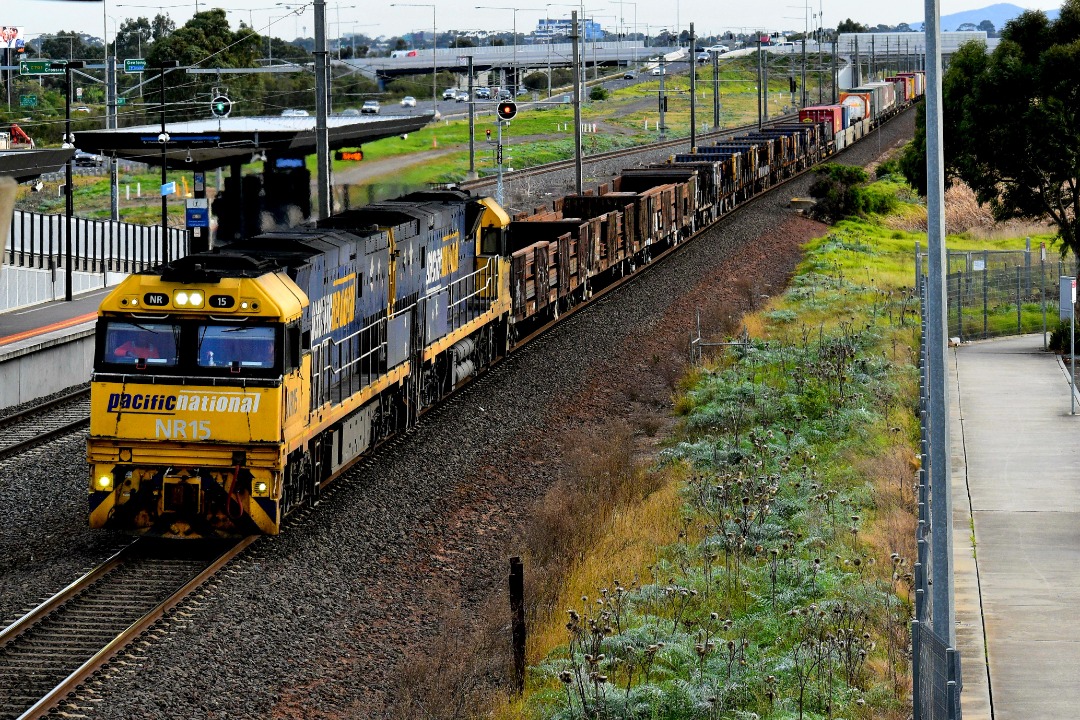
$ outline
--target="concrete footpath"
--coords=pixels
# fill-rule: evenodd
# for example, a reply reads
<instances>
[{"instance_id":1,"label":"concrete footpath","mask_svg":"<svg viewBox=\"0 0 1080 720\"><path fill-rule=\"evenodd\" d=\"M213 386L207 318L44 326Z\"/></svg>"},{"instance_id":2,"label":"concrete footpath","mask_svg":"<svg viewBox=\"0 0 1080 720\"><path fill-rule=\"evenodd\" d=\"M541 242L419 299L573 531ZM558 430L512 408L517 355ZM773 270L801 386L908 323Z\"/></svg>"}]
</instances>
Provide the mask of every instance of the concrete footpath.
<instances>
[{"instance_id":1,"label":"concrete footpath","mask_svg":"<svg viewBox=\"0 0 1080 720\"><path fill-rule=\"evenodd\" d=\"M1080 547L1080 414L1071 416L1068 371L1055 354L1044 352L1042 334L974 343L950 349L949 393L957 636L963 675L962 707L964 720L1062 720L1080 717Z\"/></svg>"}]
</instances>

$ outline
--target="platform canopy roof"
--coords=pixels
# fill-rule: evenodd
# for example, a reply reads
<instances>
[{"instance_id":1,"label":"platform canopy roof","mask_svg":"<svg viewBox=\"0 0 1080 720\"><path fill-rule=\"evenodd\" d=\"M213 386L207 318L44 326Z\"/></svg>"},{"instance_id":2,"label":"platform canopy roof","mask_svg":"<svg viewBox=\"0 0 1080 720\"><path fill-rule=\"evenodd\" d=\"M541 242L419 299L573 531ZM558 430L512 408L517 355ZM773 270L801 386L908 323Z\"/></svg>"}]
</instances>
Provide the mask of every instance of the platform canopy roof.
<instances>
[{"instance_id":1,"label":"platform canopy roof","mask_svg":"<svg viewBox=\"0 0 1080 720\"><path fill-rule=\"evenodd\" d=\"M18 182L22 182L35 179L45 173L56 172L63 169L64 165L74 153L74 149L19 149L21 150L0 151L0 176L13 178Z\"/></svg>"},{"instance_id":2,"label":"platform canopy roof","mask_svg":"<svg viewBox=\"0 0 1080 720\"><path fill-rule=\"evenodd\" d=\"M270 157L301 157L315 153L315 116L254 116L167 123L165 128L170 140L165 144L167 167L175 169L206 170L249 162L255 154L263 153ZM83 131L76 133L76 145L84 151L161 166L162 144L159 140L161 125L144 125L130 128ZM359 147L364 143L417 131L432 121L435 115L429 113L407 116L330 116L327 122L330 149Z\"/></svg>"}]
</instances>

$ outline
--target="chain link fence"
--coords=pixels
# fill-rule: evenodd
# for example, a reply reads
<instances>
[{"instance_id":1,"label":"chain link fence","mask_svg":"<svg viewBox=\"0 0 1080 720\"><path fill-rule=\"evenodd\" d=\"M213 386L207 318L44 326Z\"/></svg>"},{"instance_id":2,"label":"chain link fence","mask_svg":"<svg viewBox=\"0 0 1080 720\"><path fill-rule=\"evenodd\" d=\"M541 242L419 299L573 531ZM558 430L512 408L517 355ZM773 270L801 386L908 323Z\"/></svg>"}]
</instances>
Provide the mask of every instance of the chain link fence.
<instances>
[{"instance_id":1,"label":"chain link fence","mask_svg":"<svg viewBox=\"0 0 1080 720\"><path fill-rule=\"evenodd\" d=\"M1058 325L1058 277L1074 272L1075 264L1071 258L1064 258L1043 246L1033 249L1029 247L1024 250L947 251L948 337L964 341L1028 333L1043 332L1045 348L1047 335ZM926 255L921 253L919 259L921 273L926 271Z\"/></svg>"},{"instance_id":2,"label":"chain link fence","mask_svg":"<svg viewBox=\"0 0 1080 720\"><path fill-rule=\"evenodd\" d=\"M926 256L917 250L916 284L920 300L920 320L921 336L919 362L920 469L918 474L917 495L918 500L917 555L914 571L915 616L911 624L913 685L913 720L962 720L960 693L962 686L959 651L934 630L935 612L939 619L951 617L951 607L935 608L933 589L935 583L949 584L949 567L935 568L933 545L940 550L948 535L934 532L934 515L942 522L940 508L933 506L935 493L931 493L931 478L938 474L931 472L931 453L933 437L929 346L928 287ZM951 253L948 259L951 279L954 258ZM954 605L954 599L946 593L947 604ZM949 309L955 307L950 296ZM955 276L963 279L959 271Z\"/></svg>"}]
</instances>

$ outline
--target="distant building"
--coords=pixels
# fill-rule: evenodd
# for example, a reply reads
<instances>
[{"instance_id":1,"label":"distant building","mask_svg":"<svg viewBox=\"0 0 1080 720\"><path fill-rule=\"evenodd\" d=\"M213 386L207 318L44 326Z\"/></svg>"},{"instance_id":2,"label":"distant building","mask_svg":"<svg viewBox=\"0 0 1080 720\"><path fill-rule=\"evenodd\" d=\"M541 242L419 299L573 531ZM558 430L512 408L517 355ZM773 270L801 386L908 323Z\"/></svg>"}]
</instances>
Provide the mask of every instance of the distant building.
<instances>
[{"instance_id":1,"label":"distant building","mask_svg":"<svg viewBox=\"0 0 1080 720\"><path fill-rule=\"evenodd\" d=\"M537 42L548 42L555 37L569 37L572 33L572 20L564 18L555 19L549 18L543 18L538 21L536 30L533 35ZM585 41L599 41L604 39L604 32L600 24L590 19L584 19L578 23L584 33Z\"/></svg>"}]
</instances>

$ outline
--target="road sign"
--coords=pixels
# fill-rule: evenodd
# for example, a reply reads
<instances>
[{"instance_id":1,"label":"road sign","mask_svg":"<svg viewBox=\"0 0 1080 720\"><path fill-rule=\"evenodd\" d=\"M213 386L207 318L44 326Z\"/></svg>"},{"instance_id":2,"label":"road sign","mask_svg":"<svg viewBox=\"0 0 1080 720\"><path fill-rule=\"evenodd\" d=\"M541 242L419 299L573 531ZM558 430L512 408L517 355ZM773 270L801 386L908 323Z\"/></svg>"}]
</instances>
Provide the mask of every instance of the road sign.
<instances>
[{"instance_id":1,"label":"road sign","mask_svg":"<svg viewBox=\"0 0 1080 720\"><path fill-rule=\"evenodd\" d=\"M122 105L126 105L127 103L127 98L122 96L118 96L116 99L116 105L120 106Z\"/></svg>"},{"instance_id":2,"label":"road sign","mask_svg":"<svg viewBox=\"0 0 1080 720\"><path fill-rule=\"evenodd\" d=\"M20 107L27 108L32 108L38 105L38 95L24 95L20 97Z\"/></svg>"},{"instance_id":3,"label":"road sign","mask_svg":"<svg viewBox=\"0 0 1080 720\"><path fill-rule=\"evenodd\" d=\"M186 199L185 215L186 227L193 228L209 227L209 215L208 200L204 198Z\"/></svg>"},{"instance_id":4,"label":"road sign","mask_svg":"<svg viewBox=\"0 0 1080 720\"><path fill-rule=\"evenodd\" d=\"M161 185L161 195L164 196L175 194L176 190L176 183L173 181Z\"/></svg>"},{"instance_id":5,"label":"road sign","mask_svg":"<svg viewBox=\"0 0 1080 720\"><path fill-rule=\"evenodd\" d=\"M140 58L136 59L124 59L124 67L125 73L132 74L136 74L144 72L147 64L147 60Z\"/></svg>"},{"instance_id":6,"label":"road sign","mask_svg":"<svg viewBox=\"0 0 1080 720\"><path fill-rule=\"evenodd\" d=\"M20 62L20 75L63 75L65 72L64 64L53 64L53 62L48 60L24 60Z\"/></svg>"}]
</instances>

